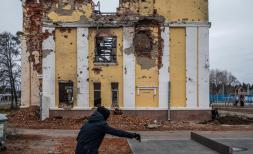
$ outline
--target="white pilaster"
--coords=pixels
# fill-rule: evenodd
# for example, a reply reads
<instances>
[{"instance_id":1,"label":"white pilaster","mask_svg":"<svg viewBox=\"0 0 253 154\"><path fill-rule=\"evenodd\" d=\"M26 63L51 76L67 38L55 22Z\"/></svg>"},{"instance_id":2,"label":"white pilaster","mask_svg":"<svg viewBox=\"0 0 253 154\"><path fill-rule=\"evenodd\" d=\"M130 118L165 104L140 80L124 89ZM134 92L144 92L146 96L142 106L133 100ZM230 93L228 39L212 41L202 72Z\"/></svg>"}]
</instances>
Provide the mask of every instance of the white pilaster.
<instances>
[{"instance_id":1,"label":"white pilaster","mask_svg":"<svg viewBox=\"0 0 253 154\"><path fill-rule=\"evenodd\" d=\"M206 108L204 107L209 107L209 28L207 27L199 27L199 33L198 31L199 37L199 44L198 42L199 48L198 56L199 60L199 65L198 67L199 71L198 75L199 85L199 107Z\"/></svg>"},{"instance_id":2,"label":"white pilaster","mask_svg":"<svg viewBox=\"0 0 253 154\"><path fill-rule=\"evenodd\" d=\"M21 92L22 90L21 97L21 106L22 108L29 107L30 105L31 100L30 91L30 79L31 73L29 67L30 63L29 62L29 52L27 52L27 44L26 46L27 40L25 36L22 36L21 39L21 49L22 47L21 54L21 68L22 66L21 73Z\"/></svg>"},{"instance_id":3,"label":"white pilaster","mask_svg":"<svg viewBox=\"0 0 253 154\"><path fill-rule=\"evenodd\" d=\"M159 71L159 107L162 108L167 108L168 110L169 96L169 27L164 27L164 28L161 33L161 36L163 40L163 44L162 64L163 64Z\"/></svg>"},{"instance_id":4,"label":"white pilaster","mask_svg":"<svg viewBox=\"0 0 253 154\"><path fill-rule=\"evenodd\" d=\"M133 27L124 27L123 30L123 65L124 69L123 74L123 92L124 108L135 108L135 58L134 53L131 53L131 51L133 52L134 51L133 47L134 29Z\"/></svg>"},{"instance_id":5,"label":"white pilaster","mask_svg":"<svg viewBox=\"0 0 253 154\"><path fill-rule=\"evenodd\" d=\"M77 107L75 108L79 108L82 109L89 108L89 86L88 77L89 79L88 64L88 28L77 28L77 87L78 91L77 98Z\"/></svg>"},{"instance_id":6,"label":"white pilaster","mask_svg":"<svg viewBox=\"0 0 253 154\"><path fill-rule=\"evenodd\" d=\"M49 37L43 41L42 48L43 55L42 66L43 81L42 86L42 120L43 120L48 117L49 117L49 108L51 107L55 107L55 43L53 34L52 34L55 29L53 28L51 28L43 27L43 32L47 32L51 34L51 35L47 36Z\"/></svg>"},{"instance_id":7,"label":"white pilaster","mask_svg":"<svg viewBox=\"0 0 253 154\"><path fill-rule=\"evenodd\" d=\"M198 51L198 28L196 27L186 27L186 97L187 99L186 104L187 108L196 108L198 103L197 102L198 93L197 84L198 86L197 71L198 67L197 66L197 61L198 55L197 57Z\"/></svg>"}]
</instances>

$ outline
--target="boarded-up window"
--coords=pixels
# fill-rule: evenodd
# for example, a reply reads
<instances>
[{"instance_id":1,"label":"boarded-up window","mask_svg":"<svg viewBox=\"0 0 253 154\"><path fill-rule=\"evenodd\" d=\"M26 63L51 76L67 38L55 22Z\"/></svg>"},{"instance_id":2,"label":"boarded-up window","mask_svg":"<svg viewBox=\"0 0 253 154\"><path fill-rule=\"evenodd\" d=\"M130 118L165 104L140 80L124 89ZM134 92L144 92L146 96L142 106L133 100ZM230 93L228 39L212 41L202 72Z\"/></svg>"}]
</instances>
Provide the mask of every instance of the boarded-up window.
<instances>
[{"instance_id":1,"label":"boarded-up window","mask_svg":"<svg viewBox=\"0 0 253 154\"><path fill-rule=\"evenodd\" d=\"M96 37L96 45L95 58L95 62L98 63L116 63L116 56L117 38L115 37Z\"/></svg>"},{"instance_id":2,"label":"boarded-up window","mask_svg":"<svg viewBox=\"0 0 253 154\"><path fill-rule=\"evenodd\" d=\"M97 83L93 83L94 87L94 106L97 107L101 106L101 83L99 82L95 82Z\"/></svg>"},{"instance_id":3,"label":"boarded-up window","mask_svg":"<svg viewBox=\"0 0 253 154\"><path fill-rule=\"evenodd\" d=\"M112 107L118 107L118 83L116 82L112 82L114 83L111 83L112 97Z\"/></svg>"}]
</instances>

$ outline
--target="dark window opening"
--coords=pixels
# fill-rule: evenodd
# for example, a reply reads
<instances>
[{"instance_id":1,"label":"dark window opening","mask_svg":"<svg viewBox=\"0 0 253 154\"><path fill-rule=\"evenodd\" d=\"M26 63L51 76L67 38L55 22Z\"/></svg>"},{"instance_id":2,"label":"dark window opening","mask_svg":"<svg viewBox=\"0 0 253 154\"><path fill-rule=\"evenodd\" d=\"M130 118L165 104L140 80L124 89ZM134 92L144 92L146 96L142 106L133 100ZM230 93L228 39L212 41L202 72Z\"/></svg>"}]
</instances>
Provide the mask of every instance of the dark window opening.
<instances>
[{"instance_id":1,"label":"dark window opening","mask_svg":"<svg viewBox=\"0 0 253 154\"><path fill-rule=\"evenodd\" d=\"M118 87L118 83L116 82L112 82L114 83L111 83L112 97L112 107L118 107L119 106L118 103L118 90L119 92Z\"/></svg>"},{"instance_id":2,"label":"dark window opening","mask_svg":"<svg viewBox=\"0 0 253 154\"><path fill-rule=\"evenodd\" d=\"M95 62L98 63L116 63L116 56L117 38L115 37L96 37L96 45L95 58Z\"/></svg>"},{"instance_id":3,"label":"dark window opening","mask_svg":"<svg viewBox=\"0 0 253 154\"><path fill-rule=\"evenodd\" d=\"M93 83L94 89L94 106L97 107L101 106L101 83L97 82L98 83Z\"/></svg>"},{"instance_id":4,"label":"dark window opening","mask_svg":"<svg viewBox=\"0 0 253 154\"><path fill-rule=\"evenodd\" d=\"M74 83L71 81L59 81L59 101L62 107L63 105L63 107L66 106L73 105L73 100L74 102L73 95L73 87Z\"/></svg>"}]
</instances>

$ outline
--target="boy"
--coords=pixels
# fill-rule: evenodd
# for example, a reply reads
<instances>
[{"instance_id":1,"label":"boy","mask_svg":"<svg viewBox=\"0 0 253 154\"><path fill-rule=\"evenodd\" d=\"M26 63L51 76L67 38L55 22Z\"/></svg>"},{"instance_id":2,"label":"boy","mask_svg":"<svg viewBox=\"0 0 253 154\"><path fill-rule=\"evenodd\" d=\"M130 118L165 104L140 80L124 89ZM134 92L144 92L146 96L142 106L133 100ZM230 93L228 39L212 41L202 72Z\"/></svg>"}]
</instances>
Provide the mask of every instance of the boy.
<instances>
[{"instance_id":1,"label":"boy","mask_svg":"<svg viewBox=\"0 0 253 154\"><path fill-rule=\"evenodd\" d=\"M130 138L134 138L139 141L141 141L141 138L139 134L128 132L110 127L107 123L106 121L110 115L110 111L107 109L103 107L98 107L97 109L91 116L88 120L82 127L78 135L77 140L76 154L98 154L98 149L102 142L105 135L106 134L114 135L114 136Z\"/></svg>"}]
</instances>

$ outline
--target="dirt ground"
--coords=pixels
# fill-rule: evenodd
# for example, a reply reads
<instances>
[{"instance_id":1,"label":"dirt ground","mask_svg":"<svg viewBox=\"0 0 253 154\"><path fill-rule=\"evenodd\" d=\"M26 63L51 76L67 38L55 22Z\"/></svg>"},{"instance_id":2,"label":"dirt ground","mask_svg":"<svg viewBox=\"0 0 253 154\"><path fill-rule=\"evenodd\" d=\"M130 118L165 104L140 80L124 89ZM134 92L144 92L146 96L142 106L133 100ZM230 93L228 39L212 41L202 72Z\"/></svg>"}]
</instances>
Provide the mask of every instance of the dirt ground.
<instances>
[{"instance_id":1,"label":"dirt ground","mask_svg":"<svg viewBox=\"0 0 253 154\"><path fill-rule=\"evenodd\" d=\"M76 141L75 138L67 137L60 137L54 138L56 137L38 136L29 135L23 136L19 135L19 136L15 135L17 136L9 136L8 135L6 144L7 150L1 153L6 154L71 154L75 152ZM107 139L106 137L103 142L99 150L99 154L132 154L131 150L128 144L126 139L114 138Z\"/></svg>"},{"instance_id":2,"label":"dirt ground","mask_svg":"<svg viewBox=\"0 0 253 154\"><path fill-rule=\"evenodd\" d=\"M253 119L244 119L236 117L223 117L219 119L221 120L216 121L194 122L189 122L157 121L157 124L161 127L153 129L150 129L146 127L149 124L154 124L154 121L147 119L140 118L123 115L111 115L108 121L109 125L113 127L122 129L127 130L138 131L153 130L157 131L170 130L200 130L204 131L233 130L253 130ZM71 119L51 118L44 120L46 121L41 122L39 118L39 109L35 107L31 107L27 109L22 109L15 111L11 112L8 116L8 127L15 128L21 128L44 129L79 129L87 119L87 116L80 119Z\"/></svg>"},{"instance_id":3,"label":"dirt ground","mask_svg":"<svg viewBox=\"0 0 253 154\"><path fill-rule=\"evenodd\" d=\"M244 130L253 130L253 119L245 119L237 117L222 117L218 120L214 121L194 122L181 122L159 121L155 122L161 127L153 129L148 129L146 126L149 124L154 124L154 121L147 119L140 118L123 115L111 115L108 121L109 125L116 128L133 131L148 131L152 130L157 131L182 130L209 131ZM71 137L55 137L27 135L9 135L6 142L7 149L3 154L28 154L32 153L41 154L47 153L62 154L69 154L74 153L75 148L76 144L75 138ZM78 119L73 119L51 118L44 120L46 121L41 122L39 118L39 108L35 107L31 107L27 109L22 109L14 111L8 113L8 128L20 128L43 129L79 129L87 119L89 117L85 117ZM100 149L100 154L128 154L132 153L130 149L126 139L114 138L106 138L103 143Z\"/></svg>"}]
</instances>

